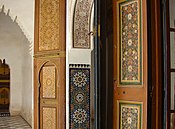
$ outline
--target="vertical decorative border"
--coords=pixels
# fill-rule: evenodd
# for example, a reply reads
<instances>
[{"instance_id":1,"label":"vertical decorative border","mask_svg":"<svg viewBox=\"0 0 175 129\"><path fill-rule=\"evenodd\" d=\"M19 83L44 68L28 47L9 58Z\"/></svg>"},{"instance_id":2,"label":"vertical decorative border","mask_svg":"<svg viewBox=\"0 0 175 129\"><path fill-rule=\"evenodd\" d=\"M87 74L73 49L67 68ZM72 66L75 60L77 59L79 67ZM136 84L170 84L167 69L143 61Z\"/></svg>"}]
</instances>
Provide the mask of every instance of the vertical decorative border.
<instances>
[{"instance_id":1,"label":"vertical decorative border","mask_svg":"<svg viewBox=\"0 0 175 129\"><path fill-rule=\"evenodd\" d=\"M126 101L117 101L119 113L119 129L124 129L128 128L133 129L142 129L142 125L143 125L142 121L143 111L142 113L143 104L142 102Z\"/></svg>"},{"instance_id":2,"label":"vertical decorative border","mask_svg":"<svg viewBox=\"0 0 175 129\"><path fill-rule=\"evenodd\" d=\"M73 48L76 48L89 49L91 45L90 42L90 22L92 6L93 0L77 0L76 3L74 12L73 31Z\"/></svg>"},{"instance_id":3,"label":"vertical decorative border","mask_svg":"<svg viewBox=\"0 0 175 129\"><path fill-rule=\"evenodd\" d=\"M141 25L142 17L141 18L142 10L142 5L141 0L125 0L117 2L117 14L119 18L118 23L119 40L118 47L118 62L122 62L120 63L119 64L119 69L118 73L119 77L119 86L124 85L141 85L142 83L142 64L143 66L142 59L142 23Z\"/></svg>"},{"instance_id":4,"label":"vertical decorative border","mask_svg":"<svg viewBox=\"0 0 175 129\"><path fill-rule=\"evenodd\" d=\"M69 124L69 129L77 129L81 128L86 129L90 129L90 70L89 65L76 64L74 65L70 65L69 68L69 89L69 120L70 126Z\"/></svg>"}]
</instances>

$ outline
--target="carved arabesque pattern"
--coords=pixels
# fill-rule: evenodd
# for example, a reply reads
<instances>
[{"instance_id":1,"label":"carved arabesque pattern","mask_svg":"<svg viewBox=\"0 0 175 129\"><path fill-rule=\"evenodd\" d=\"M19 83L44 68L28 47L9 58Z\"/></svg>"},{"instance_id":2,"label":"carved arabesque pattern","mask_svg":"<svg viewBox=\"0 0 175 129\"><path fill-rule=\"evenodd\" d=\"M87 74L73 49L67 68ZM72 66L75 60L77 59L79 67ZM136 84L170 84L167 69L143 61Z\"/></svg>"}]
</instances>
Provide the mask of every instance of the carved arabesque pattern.
<instances>
[{"instance_id":1,"label":"carved arabesque pattern","mask_svg":"<svg viewBox=\"0 0 175 129\"><path fill-rule=\"evenodd\" d=\"M76 48L90 48L90 39L89 35L90 29L90 17L92 4L93 0L77 0L77 3L75 7L74 22L74 43L73 47Z\"/></svg>"},{"instance_id":2,"label":"carved arabesque pattern","mask_svg":"<svg viewBox=\"0 0 175 129\"><path fill-rule=\"evenodd\" d=\"M43 110L43 129L56 129L56 108L48 108L44 107Z\"/></svg>"},{"instance_id":3,"label":"carved arabesque pattern","mask_svg":"<svg viewBox=\"0 0 175 129\"><path fill-rule=\"evenodd\" d=\"M39 31L39 51L50 50L55 50L59 49L59 38L60 36L59 27L60 21L59 23L60 17L59 4L59 0L40 0L40 12Z\"/></svg>"},{"instance_id":4,"label":"carved arabesque pattern","mask_svg":"<svg viewBox=\"0 0 175 129\"><path fill-rule=\"evenodd\" d=\"M55 78L56 80L55 75L56 70L55 66L46 66L48 67L43 67L43 98L55 98L56 96L56 89Z\"/></svg>"}]
</instances>

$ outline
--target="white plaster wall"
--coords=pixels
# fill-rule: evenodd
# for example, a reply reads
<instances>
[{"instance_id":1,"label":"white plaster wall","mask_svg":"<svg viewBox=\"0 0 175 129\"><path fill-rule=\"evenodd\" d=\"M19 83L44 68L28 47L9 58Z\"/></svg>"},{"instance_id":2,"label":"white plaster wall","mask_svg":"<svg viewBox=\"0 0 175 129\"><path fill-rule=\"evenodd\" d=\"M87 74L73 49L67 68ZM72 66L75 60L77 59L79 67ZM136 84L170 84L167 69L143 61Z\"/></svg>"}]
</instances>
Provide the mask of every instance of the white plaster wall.
<instances>
[{"instance_id":1,"label":"white plaster wall","mask_svg":"<svg viewBox=\"0 0 175 129\"><path fill-rule=\"evenodd\" d=\"M3 49L3 51L0 51L0 57L1 59L1 55L5 57L4 55L4 51L9 51L13 53L13 57L15 55L21 51L21 52L23 56L22 57L19 53L18 59L20 59L21 60L17 62L21 65L17 69L13 61L16 61L16 58L8 57L9 62L10 66L13 64L12 69L15 76L16 77L21 79L19 83L15 82L19 80L17 80L13 78L13 82L11 82L13 86L13 91L11 94L11 101L12 103L10 107L11 111L12 114L16 114L20 113L27 121L31 126L33 122L32 120L33 104L33 62L32 58L33 54L34 32L34 1L36 0L17 0L13 1L9 0L0 0L0 13L2 10L3 5L4 7L4 12L7 14L9 11L9 15L13 21L17 17L16 21L16 25L21 28L21 32L19 33L23 32L23 34L16 34L16 36L12 37L15 33L8 33L8 36L4 34L0 33L0 37L2 37L5 39L0 38L0 45L5 42L2 40L6 40L6 42L9 42L10 38L9 38L11 34L11 39L13 39L13 45L8 44L10 45L6 46L5 44L4 48L0 47L0 50ZM21 46L16 49L11 49L18 46ZM0 26L0 31L4 31L1 28ZM0 22L2 22L1 19L3 18L0 18ZM10 29L12 30L13 29L9 27L9 31ZM23 38L25 34L26 38ZM15 113L15 110L17 110L17 113ZM17 86L20 82L20 85L16 87ZM21 76L21 72L22 74L22 79ZM6 49L5 48L8 48L8 50ZM22 46L23 48L20 47Z\"/></svg>"},{"instance_id":2,"label":"white plaster wall","mask_svg":"<svg viewBox=\"0 0 175 129\"><path fill-rule=\"evenodd\" d=\"M10 76L10 111L11 115L16 115L21 114L31 125L32 121L32 55L29 49L30 43L26 37L17 23L12 21L10 17L5 14L4 12L0 12L0 59L6 59L7 64L9 64L11 73Z\"/></svg>"},{"instance_id":3,"label":"white plaster wall","mask_svg":"<svg viewBox=\"0 0 175 129\"><path fill-rule=\"evenodd\" d=\"M32 113L33 109L32 111L33 101L33 74L32 70L33 72L33 67L32 63L33 63L32 59L32 55L29 49L30 48L30 44L27 40L26 37L22 43L23 48L22 53L23 53L22 60L22 76L23 74L22 83L22 104L21 113L20 113L27 122L32 126Z\"/></svg>"},{"instance_id":4,"label":"white plaster wall","mask_svg":"<svg viewBox=\"0 0 175 129\"><path fill-rule=\"evenodd\" d=\"M21 34L17 34L18 30L18 28L16 24L11 21L10 17L6 16L5 15L4 13L0 13L0 58L2 59L6 59L7 64L9 64L10 68L11 75L10 76L11 81L10 84L10 111L12 115L15 114L19 114L20 110L21 110L22 100L21 91L22 93L22 84L21 80L22 76L22 64L21 60L22 56L21 50L22 50L21 46L20 41Z\"/></svg>"},{"instance_id":5,"label":"white plaster wall","mask_svg":"<svg viewBox=\"0 0 175 129\"><path fill-rule=\"evenodd\" d=\"M34 1L36 0L0 0L0 8L4 5L6 12L9 8L10 12L10 14L13 19L14 20L17 15L17 21L19 25L20 23L20 26L23 30L25 34L31 43L32 41L33 43L34 35Z\"/></svg>"}]
</instances>

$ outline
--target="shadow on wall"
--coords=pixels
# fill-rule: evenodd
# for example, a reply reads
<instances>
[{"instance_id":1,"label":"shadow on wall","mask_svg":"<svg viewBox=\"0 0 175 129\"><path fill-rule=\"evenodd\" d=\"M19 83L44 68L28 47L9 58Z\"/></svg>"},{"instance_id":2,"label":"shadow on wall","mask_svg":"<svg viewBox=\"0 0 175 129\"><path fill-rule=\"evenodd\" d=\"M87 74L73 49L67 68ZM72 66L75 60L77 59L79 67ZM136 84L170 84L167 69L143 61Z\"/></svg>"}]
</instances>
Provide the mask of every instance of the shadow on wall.
<instances>
[{"instance_id":1,"label":"shadow on wall","mask_svg":"<svg viewBox=\"0 0 175 129\"><path fill-rule=\"evenodd\" d=\"M32 70L32 58L31 43L30 43L20 27L17 23L16 20L17 16L14 21L13 21L9 15L10 12L8 10L8 14L4 13L3 8L0 13L0 58L5 58L9 65L11 69L11 73L10 76L11 80L10 84L11 88L10 97L10 111L11 115L22 115L25 120L31 125L32 125L32 83Z\"/></svg>"}]
</instances>

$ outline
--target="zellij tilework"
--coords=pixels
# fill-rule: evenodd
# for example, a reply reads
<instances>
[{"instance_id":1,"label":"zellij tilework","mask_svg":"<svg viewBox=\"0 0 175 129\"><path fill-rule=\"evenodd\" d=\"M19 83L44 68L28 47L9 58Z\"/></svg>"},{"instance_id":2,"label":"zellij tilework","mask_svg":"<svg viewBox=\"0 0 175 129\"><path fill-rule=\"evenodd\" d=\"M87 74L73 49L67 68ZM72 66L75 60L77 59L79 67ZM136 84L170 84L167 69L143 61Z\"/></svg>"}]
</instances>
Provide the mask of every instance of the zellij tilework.
<instances>
[{"instance_id":1,"label":"zellij tilework","mask_svg":"<svg viewBox=\"0 0 175 129\"><path fill-rule=\"evenodd\" d=\"M132 84L130 83L140 84L141 82L141 67L142 63L141 44L141 22L140 24L141 18L140 1L136 0L126 0L128 1L123 1L119 3L119 19L120 17L119 24L119 30L120 34L119 36L120 42L119 40L120 62L120 83L123 84Z\"/></svg>"},{"instance_id":2,"label":"zellij tilework","mask_svg":"<svg viewBox=\"0 0 175 129\"><path fill-rule=\"evenodd\" d=\"M69 86L70 84L69 95L69 105L70 103L69 111L70 109L69 114L70 115L69 118L70 124L69 128L72 129L90 129L90 69L88 68L70 68L70 75L69 82L70 80Z\"/></svg>"}]
</instances>

